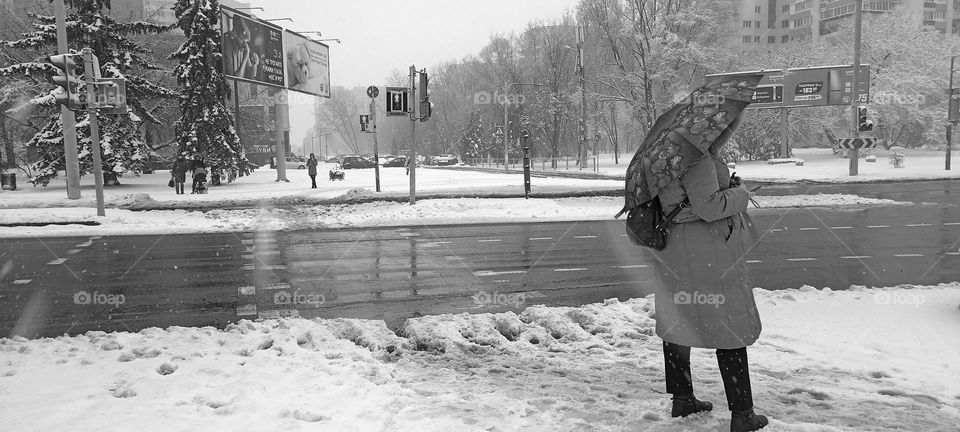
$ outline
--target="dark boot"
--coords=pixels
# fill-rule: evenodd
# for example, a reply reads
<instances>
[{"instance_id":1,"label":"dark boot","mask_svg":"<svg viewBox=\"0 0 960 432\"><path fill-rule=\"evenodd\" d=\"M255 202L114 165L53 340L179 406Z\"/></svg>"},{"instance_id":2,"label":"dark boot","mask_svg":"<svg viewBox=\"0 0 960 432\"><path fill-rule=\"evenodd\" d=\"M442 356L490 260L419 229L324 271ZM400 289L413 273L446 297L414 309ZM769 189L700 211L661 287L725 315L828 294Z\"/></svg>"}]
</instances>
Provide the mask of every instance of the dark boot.
<instances>
[{"instance_id":1,"label":"dark boot","mask_svg":"<svg viewBox=\"0 0 960 432\"><path fill-rule=\"evenodd\" d=\"M730 432L747 432L756 431L765 427L769 422L765 416L755 414L752 408L748 410L740 411L732 411L730 427Z\"/></svg>"},{"instance_id":2,"label":"dark boot","mask_svg":"<svg viewBox=\"0 0 960 432\"><path fill-rule=\"evenodd\" d=\"M685 417L691 414L707 411L712 411L713 407L712 403L705 401L701 401L697 399L692 395L673 395L673 404L671 414L672 417Z\"/></svg>"}]
</instances>

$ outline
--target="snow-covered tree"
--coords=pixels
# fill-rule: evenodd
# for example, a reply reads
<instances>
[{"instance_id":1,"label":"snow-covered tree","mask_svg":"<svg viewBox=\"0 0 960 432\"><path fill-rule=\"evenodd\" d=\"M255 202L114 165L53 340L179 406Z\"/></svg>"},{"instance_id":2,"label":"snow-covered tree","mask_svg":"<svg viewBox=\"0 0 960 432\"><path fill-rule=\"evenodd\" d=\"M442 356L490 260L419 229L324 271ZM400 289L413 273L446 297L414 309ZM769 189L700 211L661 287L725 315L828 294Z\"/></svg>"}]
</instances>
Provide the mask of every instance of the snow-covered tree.
<instances>
[{"instance_id":1,"label":"snow-covered tree","mask_svg":"<svg viewBox=\"0 0 960 432\"><path fill-rule=\"evenodd\" d=\"M223 102L230 91L222 70L221 33L219 29L220 7L218 0L178 0L174 7L180 29L185 33L186 41L170 57L179 60L179 65L173 70L178 82L183 87L179 101L182 117L176 124L178 151L189 158L200 159L214 170L214 177L220 172L226 173L232 178L247 164L231 116Z\"/></svg>"},{"instance_id":2,"label":"snow-covered tree","mask_svg":"<svg viewBox=\"0 0 960 432\"><path fill-rule=\"evenodd\" d=\"M461 133L458 149L462 158L467 159L478 159L484 157L487 149L487 146L483 136L484 129L482 115L478 111L474 112Z\"/></svg>"},{"instance_id":3,"label":"snow-covered tree","mask_svg":"<svg viewBox=\"0 0 960 432\"><path fill-rule=\"evenodd\" d=\"M142 121L158 121L143 106L143 100L170 98L176 95L175 91L156 84L142 76L145 71L158 69L145 55L150 52L132 40L131 36L168 31L170 27L144 22L120 23L104 11L110 8L110 0L68 0L67 33L71 50L78 53L81 48L91 48L99 60L101 75L106 78L125 78L127 82L127 101L130 111L126 116L100 116L102 167L106 177L111 178L117 174L127 172L140 173L147 163L147 152L140 133ZM45 185L65 167L62 126L54 95L58 88L45 85L42 93L33 97L24 109L39 109L47 113L49 120L25 146L37 152L39 160L33 164L31 182L36 185ZM19 76L46 83L59 70L41 60L56 51L56 21L54 16L32 15L34 31L24 34L21 40L0 42L0 46L33 52L38 56L37 61L20 63L0 69L0 76ZM89 123L86 113L77 113L77 129L81 175L92 172L91 142L89 136Z\"/></svg>"}]
</instances>

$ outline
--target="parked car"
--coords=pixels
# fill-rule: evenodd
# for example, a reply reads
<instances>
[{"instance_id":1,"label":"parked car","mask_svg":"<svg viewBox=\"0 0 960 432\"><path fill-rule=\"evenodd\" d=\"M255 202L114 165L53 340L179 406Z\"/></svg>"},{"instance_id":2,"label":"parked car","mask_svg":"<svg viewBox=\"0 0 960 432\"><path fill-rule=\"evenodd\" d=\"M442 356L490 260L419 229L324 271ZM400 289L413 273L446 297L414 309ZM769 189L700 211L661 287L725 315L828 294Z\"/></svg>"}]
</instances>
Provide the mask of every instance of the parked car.
<instances>
[{"instance_id":1,"label":"parked car","mask_svg":"<svg viewBox=\"0 0 960 432\"><path fill-rule=\"evenodd\" d=\"M290 156L286 158L286 163L285 165L286 169L306 169L306 162L295 156Z\"/></svg>"},{"instance_id":2,"label":"parked car","mask_svg":"<svg viewBox=\"0 0 960 432\"><path fill-rule=\"evenodd\" d=\"M377 165L372 161L359 156L347 156L346 158L345 156L341 165L343 169L350 169L373 168Z\"/></svg>"},{"instance_id":3,"label":"parked car","mask_svg":"<svg viewBox=\"0 0 960 432\"><path fill-rule=\"evenodd\" d=\"M459 162L455 155L446 154L442 154L444 155L439 155L431 157L431 161L433 165L455 165Z\"/></svg>"},{"instance_id":4,"label":"parked car","mask_svg":"<svg viewBox=\"0 0 960 432\"><path fill-rule=\"evenodd\" d=\"M407 159L407 157L403 156L398 156L383 164L383 167L405 167Z\"/></svg>"}]
</instances>

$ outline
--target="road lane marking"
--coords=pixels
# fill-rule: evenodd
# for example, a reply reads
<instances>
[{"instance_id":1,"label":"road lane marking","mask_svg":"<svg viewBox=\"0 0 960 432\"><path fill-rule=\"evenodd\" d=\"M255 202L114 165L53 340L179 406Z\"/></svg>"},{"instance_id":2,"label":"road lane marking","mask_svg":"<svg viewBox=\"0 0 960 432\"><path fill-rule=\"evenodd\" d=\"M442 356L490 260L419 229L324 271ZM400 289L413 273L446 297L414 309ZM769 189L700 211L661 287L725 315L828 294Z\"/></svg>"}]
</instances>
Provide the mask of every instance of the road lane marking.
<instances>
[{"instance_id":1,"label":"road lane marking","mask_svg":"<svg viewBox=\"0 0 960 432\"><path fill-rule=\"evenodd\" d=\"M15 285L25 285L30 283L31 281L32 283L32 279L20 279L18 280L14 280L13 283Z\"/></svg>"},{"instance_id":2,"label":"road lane marking","mask_svg":"<svg viewBox=\"0 0 960 432\"><path fill-rule=\"evenodd\" d=\"M809 231L818 230L821 228L812 227L809 227L805 228L801 228L798 230L803 231Z\"/></svg>"},{"instance_id":3,"label":"road lane marking","mask_svg":"<svg viewBox=\"0 0 960 432\"><path fill-rule=\"evenodd\" d=\"M945 226L951 226L960 225L960 222L954 222L950 223L944 223Z\"/></svg>"},{"instance_id":4,"label":"road lane marking","mask_svg":"<svg viewBox=\"0 0 960 432\"><path fill-rule=\"evenodd\" d=\"M254 286L242 286L238 288L238 295L255 295L256 293L256 287Z\"/></svg>"},{"instance_id":5,"label":"road lane marking","mask_svg":"<svg viewBox=\"0 0 960 432\"><path fill-rule=\"evenodd\" d=\"M473 272L473 275L479 277L494 276L514 274L524 274L528 272L524 270L515 270L513 271L477 271Z\"/></svg>"},{"instance_id":6,"label":"road lane marking","mask_svg":"<svg viewBox=\"0 0 960 432\"><path fill-rule=\"evenodd\" d=\"M872 258L872 256L841 256L841 259L868 259Z\"/></svg>"},{"instance_id":7,"label":"road lane marking","mask_svg":"<svg viewBox=\"0 0 960 432\"><path fill-rule=\"evenodd\" d=\"M892 226L888 225L873 225L869 226L866 226L866 228L889 228Z\"/></svg>"},{"instance_id":8,"label":"road lane marking","mask_svg":"<svg viewBox=\"0 0 960 432\"><path fill-rule=\"evenodd\" d=\"M559 269L554 269L555 272L569 272L582 271L586 271L589 269L585 268L557 268Z\"/></svg>"},{"instance_id":9,"label":"road lane marking","mask_svg":"<svg viewBox=\"0 0 960 432\"><path fill-rule=\"evenodd\" d=\"M907 227L928 227L933 225L925 223L921 223L919 224L910 224L904 225Z\"/></svg>"},{"instance_id":10,"label":"road lane marking","mask_svg":"<svg viewBox=\"0 0 960 432\"><path fill-rule=\"evenodd\" d=\"M536 237L534 238L529 238L530 241L547 240L551 240L554 238L550 237Z\"/></svg>"},{"instance_id":11,"label":"road lane marking","mask_svg":"<svg viewBox=\"0 0 960 432\"><path fill-rule=\"evenodd\" d=\"M846 226L837 226L833 227L830 227L830 229L836 230L847 229L851 229L854 227Z\"/></svg>"},{"instance_id":12,"label":"road lane marking","mask_svg":"<svg viewBox=\"0 0 960 432\"><path fill-rule=\"evenodd\" d=\"M947 255L960 255L960 252L946 252L948 253L944 253Z\"/></svg>"},{"instance_id":13,"label":"road lane marking","mask_svg":"<svg viewBox=\"0 0 960 432\"><path fill-rule=\"evenodd\" d=\"M75 247L80 248L84 247L88 247L92 245L92 240L88 240L87 242L81 243L76 245Z\"/></svg>"},{"instance_id":14,"label":"road lane marking","mask_svg":"<svg viewBox=\"0 0 960 432\"><path fill-rule=\"evenodd\" d=\"M459 256L445 256L445 259L449 261L459 260L463 259Z\"/></svg>"},{"instance_id":15,"label":"road lane marking","mask_svg":"<svg viewBox=\"0 0 960 432\"><path fill-rule=\"evenodd\" d=\"M816 258L790 258L792 259L787 259L787 261L795 262L810 261L818 261L818 259Z\"/></svg>"},{"instance_id":16,"label":"road lane marking","mask_svg":"<svg viewBox=\"0 0 960 432\"><path fill-rule=\"evenodd\" d=\"M68 260L65 258L58 258L47 263L47 265L58 265L62 264Z\"/></svg>"},{"instance_id":17,"label":"road lane marking","mask_svg":"<svg viewBox=\"0 0 960 432\"><path fill-rule=\"evenodd\" d=\"M920 254L894 254L894 257L923 257L926 255Z\"/></svg>"},{"instance_id":18,"label":"road lane marking","mask_svg":"<svg viewBox=\"0 0 960 432\"><path fill-rule=\"evenodd\" d=\"M79 253L83 251L82 249L72 249L65 252L69 255L74 255Z\"/></svg>"},{"instance_id":19,"label":"road lane marking","mask_svg":"<svg viewBox=\"0 0 960 432\"><path fill-rule=\"evenodd\" d=\"M596 238L599 236L593 235L585 235L581 236L575 236L572 238L577 239L587 239Z\"/></svg>"},{"instance_id":20,"label":"road lane marking","mask_svg":"<svg viewBox=\"0 0 960 432\"><path fill-rule=\"evenodd\" d=\"M747 260L746 263L749 264L763 263L763 261L759 260Z\"/></svg>"},{"instance_id":21,"label":"road lane marking","mask_svg":"<svg viewBox=\"0 0 960 432\"><path fill-rule=\"evenodd\" d=\"M784 231L784 229L770 229L769 232L780 232Z\"/></svg>"},{"instance_id":22,"label":"road lane marking","mask_svg":"<svg viewBox=\"0 0 960 432\"><path fill-rule=\"evenodd\" d=\"M253 264L248 264L250 265L245 265L240 269L245 271L254 270L283 270L287 269L287 265L273 265L257 266Z\"/></svg>"},{"instance_id":23,"label":"road lane marking","mask_svg":"<svg viewBox=\"0 0 960 432\"><path fill-rule=\"evenodd\" d=\"M621 234L620 237L628 237L628 234Z\"/></svg>"},{"instance_id":24,"label":"road lane marking","mask_svg":"<svg viewBox=\"0 0 960 432\"><path fill-rule=\"evenodd\" d=\"M613 268L627 269L636 268L647 268L650 266L646 265L619 265L621 266L614 265Z\"/></svg>"},{"instance_id":25,"label":"road lane marking","mask_svg":"<svg viewBox=\"0 0 960 432\"><path fill-rule=\"evenodd\" d=\"M258 237L254 240L258 243L276 243L277 239L274 237ZM248 240L243 240L246 241Z\"/></svg>"},{"instance_id":26,"label":"road lane marking","mask_svg":"<svg viewBox=\"0 0 960 432\"><path fill-rule=\"evenodd\" d=\"M102 236L92 236L88 238L91 240L97 240L102 238Z\"/></svg>"},{"instance_id":27,"label":"road lane marking","mask_svg":"<svg viewBox=\"0 0 960 432\"><path fill-rule=\"evenodd\" d=\"M496 242L501 242L504 240L500 239L485 239L483 240L478 240L479 243Z\"/></svg>"},{"instance_id":28,"label":"road lane marking","mask_svg":"<svg viewBox=\"0 0 960 432\"><path fill-rule=\"evenodd\" d=\"M242 244L247 245L252 245L254 244L254 240L252 239L243 239L242 242Z\"/></svg>"}]
</instances>

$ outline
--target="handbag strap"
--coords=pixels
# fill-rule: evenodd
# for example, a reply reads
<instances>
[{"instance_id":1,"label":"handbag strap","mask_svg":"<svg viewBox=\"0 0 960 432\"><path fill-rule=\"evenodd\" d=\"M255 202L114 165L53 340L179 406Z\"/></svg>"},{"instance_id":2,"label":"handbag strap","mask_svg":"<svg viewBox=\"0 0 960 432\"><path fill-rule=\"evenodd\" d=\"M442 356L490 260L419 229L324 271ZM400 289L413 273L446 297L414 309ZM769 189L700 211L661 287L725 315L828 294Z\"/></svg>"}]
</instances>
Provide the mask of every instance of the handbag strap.
<instances>
[{"instance_id":1,"label":"handbag strap","mask_svg":"<svg viewBox=\"0 0 960 432\"><path fill-rule=\"evenodd\" d=\"M685 197L683 201L676 206L666 217L664 221L657 227L660 228L666 228L673 224L673 219L682 209L687 207L690 205L689 198Z\"/></svg>"}]
</instances>

